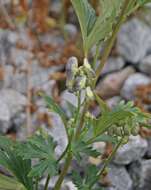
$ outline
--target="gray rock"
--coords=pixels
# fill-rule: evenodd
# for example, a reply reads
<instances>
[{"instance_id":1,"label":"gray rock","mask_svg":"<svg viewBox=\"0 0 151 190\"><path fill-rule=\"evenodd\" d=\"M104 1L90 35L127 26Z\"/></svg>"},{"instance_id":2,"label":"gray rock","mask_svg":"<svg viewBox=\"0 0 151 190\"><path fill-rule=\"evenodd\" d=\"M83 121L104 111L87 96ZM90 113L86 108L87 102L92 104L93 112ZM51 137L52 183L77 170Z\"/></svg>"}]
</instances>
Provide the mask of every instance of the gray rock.
<instances>
[{"instance_id":1,"label":"gray rock","mask_svg":"<svg viewBox=\"0 0 151 190\"><path fill-rule=\"evenodd\" d=\"M62 186L61 190L77 190L77 189L73 183L71 183L73 182L67 179L65 179L62 185ZM48 190L53 190L53 188L58 178L58 176L54 176L56 177L52 177L50 181L48 186ZM40 190L43 190L46 180L47 179L43 179L40 183Z\"/></svg>"},{"instance_id":2,"label":"gray rock","mask_svg":"<svg viewBox=\"0 0 151 190\"><path fill-rule=\"evenodd\" d=\"M12 45L8 40L8 36L10 32L11 31L0 29L0 60L1 64L5 65L7 63L8 59L10 56L10 50L12 46Z\"/></svg>"},{"instance_id":3,"label":"gray rock","mask_svg":"<svg viewBox=\"0 0 151 190\"><path fill-rule=\"evenodd\" d=\"M134 92L135 94L135 90L137 86L142 85L149 84L151 81L151 79L145 75L144 75L140 73L136 73L132 75L128 77L129 78L125 81L123 86L121 90L121 96L128 100L133 100L135 97Z\"/></svg>"},{"instance_id":4,"label":"gray rock","mask_svg":"<svg viewBox=\"0 0 151 190\"><path fill-rule=\"evenodd\" d=\"M27 70L27 66L29 61L33 58L34 55L30 52L29 51L15 48L12 48L11 51L11 59L16 67L17 67L17 69Z\"/></svg>"},{"instance_id":5,"label":"gray rock","mask_svg":"<svg viewBox=\"0 0 151 190\"><path fill-rule=\"evenodd\" d=\"M49 91L53 90L49 87L51 86L52 87L54 83L54 81L50 81L50 79L49 78L51 74L62 69L62 66L56 66L48 68L44 68L40 66L39 65L37 61L36 60L32 62L31 68L31 72L30 81L31 85L35 90L39 90L39 89L48 87L50 89L46 89ZM28 82L27 75L25 72L16 72L13 78L12 77L11 87L19 92L24 93L24 95L27 91L27 86Z\"/></svg>"},{"instance_id":6,"label":"gray rock","mask_svg":"<svg viewBox=\"0 0 151 190\"><path fill-rule=\"evenodd\" d=\"M62 92L61 97L61 105L62 107L70 118L71 114L71 111L70 111L68 103L74 106L75 107L79 106L78 105L78 100L76 96L76 94L75 96L72 92L71 94L68 90L66 90ZM83 91L82 90L81 97L81 104L84 100L85 96L85 92Z\"/></svg>"},{"instance_id":7,"label":"gray rock","mask_svg":"<svg viewBox=\"0 0 151 190\"><path fill-rule=\"evenodd\" d=\"M56 35L53 34L53 35L49 33L47 33L47 34L39 36L39 40L44 44L51 44L52 46L56 46L60 48L63 47L63 46L65 42L62 36Z\"/></svg>"},{"instance_id":8,"label":"gray rock","mask_svg":"<svg viewBox=\"0 0 151 190\"><path fill-rule=\"evenodd\" d=\"M147 56L140 62L139 67L140 71L141 71L150 75L151 75L151 55L150 55L148 56Z\"/></svg>"},{"instance_id":9,"label":"gray rock","mask_svg":"<svg viewBox=\"0 0 151 190\"><path fill-rule=\"evenodd\" d=\"M113 96L119 95L124 82L127 78L135 72L136 71L132 68L134 67L127 67L125 68L121 71L120 71L113 73L107 75L104 79L99 82L96 89L98 92L102 97L103 98L109 98Z\"/></svg>"},{"instance_id":10,"label":"gray rock","mask_svg":"<svg viewBox=\"0 0 151 190\"><path fill-rule=\"evenodd\" d=\"M105 66L102 71L102 74L106 74L110 72L113 72L118 71L123 68L125 64L124 60L120 57L115 57L117 58L111 57L110 57L105 65Z\"/></svg>"},{"instance_id":11,"label":"gray rock","mask_svg":"<svg viewBox=\"0 0 151 190\"><path fill-rule=\"evenodd\" d=\"M74 39L76 36L78 31L77 30L76 26L72 24L66 24L64 27L64 29L66 33L70 39Z\"/></svg>"},{"instance_id":12,"label":"gray rock","mask_svg":"<svg viewBox=\"0 0 151 190\"><path fill-rule=\"evenodd\" d=\"M113 162L119 165L127 165L134 161L138 160L144 156L147 150L147 147L148 145L146 140L142 138L138 135L139 136L130 136L129 142L118 149L118 150L114 158Z\"/></svg>"},{"instance_id":13,"label":"gray rock","mask_svg":"<svg viewBox=\"0 0 151 190\"><path fill-rule=\"evenodd\" d=\"M14 77L13 75L11 82L10 80L11 84L10 82L11 85L8 87L11 87L15 90L21 93L26 94L27 90L27 77L26 73L15 73Z\"/></svg>"},{"instance_id":14,"label":"gray rock","mask_svg":"<svg viewBox=\"0 0 151 190\"><path fill-rule=\"evenodd\" d=\"M146 24L139 20L135 18L132 19L122 26L122 27L119 33L117 43L117 48L119 53L124 56L126 60L132 62L132 63L136 63L143 59L147 53L147 52L151 50L151 30Z\"/></svg>"},{"instance_id":15,"label":"gray rock","mask_svg":"<svg viewBox=\"0 0 151 190\"><path fill-rule=\"evenodd\" d=\"M5 65L4 70L4 75L3 88L11 88L14 75L14 69L12 65Z\"/></svg>"},{"instance_id":16,"label":"gray rock","mask_svg":"<svg viewBox=\"0 0 151 190\"><path fill-rule=\"evenodd\" d=\"M24 96L17 92L13 90L9 89L5 89L0 91L0 130L2 133L6 133L11 124L11 120L20 112L21 112L26 105L26 98Z\"/></svg>"},{"instance_id":17,"label":"gray rock","mask_svg":"<svg viewBox=\"0 0 151 190\"><path fill-rule=\"evenodd\" d=\"M111 98L106 100L107 104L111 109L115 107L122 99L120 96L115 96Z\"/></svg>"},{"instance_id":18,"label":"gray rock","mask_svg":"<svg viewBox=\"0 0 151 190\"><path fill-rule=\"evenodd\" d=\"M133 187L134 185L133 189L136 190L151 190L151 160L143 160L141 161L132 163L132 164L129 169L129 172L132 178L133 182Z\"/></svg>"},{"instance_id":19,"label":"gray rock","mask_svg":"<svg viewBox=\"0 0 151 190\"><path fill-rule=\"evenodd\" d=\"M0 99L0 133L6 133L6 132L8 129L10 125L10 118L11 120L10 113L8 107L3 101L3 100Z\"/></svg>"},{"instance_id":20,"label":"gray rock","mask_svg":"<svg viewBox=\"0 0 151 190\"><path fill-rule=\"evenodd\" d=\"M59 157L65 149L68 143L68 141L65 128L62 121L58 115L54 113L51 113L52 128L48 130L49 134L51 134L56 142L57 142L57 146L55 150L57 158L58 157Z\"/></svg>"},{"instance_id":21,"label":"gray rock","mask_svg":"<svg viewBox=\"0 0 151 190\"><path fill-rule=\"evenodd\" d=\"M148 138L147 140L148 144L147 153L146 151L146 156L149 158L151 158L151 138Z\"/></svg>"},{"instance_id":22,"label":"gray rock","mask_svg":"<svg viewBox=\"0 0 151 190\"><path fill-rule=\"evenodd\" d=\"M75 186L72 181L68 181L64 183L63 188L62 190L78 190Z\"/></svg>"},{"instance_id":23,"label":"gray rock","mask_svg":"<svg viewBox=\"0 0 151 190\"><path fill-rule=\"evenodd\" d=\"M11 2L11 0L3 0L0 2L4 5L10 4Z\"/></svg>"},{"instance_id":24,"label":"gray rock","mask_svg":"<svg viewBox=\"0 0 151 190\"><path fill-rule=\"evenodd\" d=\"M104 189L109 190L132 190L132 181L128 173L125 168L126 167L120 166L110 165L109 168L109 172L108 176L107 176L110 182L111 182L111 186L107 188Z\"/></svg>"},{"instance_id":25,"label":"gray rock","mask_svg":"<svg viewBox=\"0 0 151 190\"><path fill-rule=\"evenodd\" d=\"M23 95L11 89L4 89L0 91L0 99L8 106L10 114L11 114L11 118L13 117L18 113L23 110L24 106L25 107L27 103L26 97Z\"/></svg>"}]
</instances>

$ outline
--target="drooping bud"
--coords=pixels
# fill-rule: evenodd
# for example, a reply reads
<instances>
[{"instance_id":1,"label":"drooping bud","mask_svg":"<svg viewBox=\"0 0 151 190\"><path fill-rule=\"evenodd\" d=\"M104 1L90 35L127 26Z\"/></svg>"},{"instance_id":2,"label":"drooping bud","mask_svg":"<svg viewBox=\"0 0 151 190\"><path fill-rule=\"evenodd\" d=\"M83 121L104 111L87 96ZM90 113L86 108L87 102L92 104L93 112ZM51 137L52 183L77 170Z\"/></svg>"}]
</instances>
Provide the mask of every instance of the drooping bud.
<instances>
[{"instance_id":1,"label":"drooping bud","mask_svg":"<svg viewBox=\"0 0 151 190\"><path fill-rule=\"evenodd\" d=\"M90 100L94 100L94 95L92 89L89 87L87 87L86 90L86 95Z\"/></svg>"},{"instance_id":2,"label":"drooping bud","mask_svg":"<svg viewBox=\"0 0 151 190\"><path fill-rule=\"evenodd\" d=\"M66 85L70 92L71 91L73 90L73 88L75 76L78 70L78 61L76 57L73 57L69 58L69 59L66 66L66 73L67 77L66 81Z\"/></svg>"},{"instance_id":3,"label":"drooping bud","mask_svg":"<svg viewBox=\"0 0 151 190\"><path fill-rule=\"evenodd\" d=\"M68 72L73 73L71 74L75 75L78 69L78 61L76 57L70 57L68 61L66 67L66 71L68 75Z\"/></svg>"}]
</instances>

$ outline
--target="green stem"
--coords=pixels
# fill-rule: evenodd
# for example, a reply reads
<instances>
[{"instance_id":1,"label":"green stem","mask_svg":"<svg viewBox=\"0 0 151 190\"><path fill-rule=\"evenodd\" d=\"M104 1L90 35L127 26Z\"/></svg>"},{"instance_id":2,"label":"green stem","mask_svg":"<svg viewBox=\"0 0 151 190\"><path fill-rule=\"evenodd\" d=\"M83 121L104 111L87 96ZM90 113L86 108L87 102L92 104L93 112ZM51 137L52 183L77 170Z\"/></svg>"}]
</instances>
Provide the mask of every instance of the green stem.
<instances>
[{"instance_id":1,"label":"green stem","mask_svg":"<svg viewBox=\"0 0 151 190\"><path fill-rule=\"evenodd\" d=\"M67 156L63 170L62 170L60 175L58 179L54 188L54 190L60 190L61 188L61 186L65 176L66 176L66 174L70 166L72 159L72 154L69 152Z\"/></svg>"},{"instance_id":2,"label":"green stem","mask_svg":"<svg viewBox=\"0 0 151 190\"><path fill-rule=\"evenodd\" d=\"M35 184L35 190L38 190L38 185L39 179L37 177Z\"/></svg>"},{"instance_id":3,"label":"green stem","mask_svg":"<svg viewBox=\"0 0 151 190\"><path fill-rule=\"evenodd\" d=\"M81 130L83 127L85 114L88 109L89 105L87 102L86 102L84 106L83 110L80 121L79 126L77 129L75 137L76 140L80 134Z\"/></svg>"},{"instance_id":4,"label":"green stem","mask_svg":"<svg viewBox=\"0 0 151 190\"><path fill-rule=\"evenodd\" d=\"M121 26L125 19L125 11L126 11L129 4L130 0L125 0L125 2L123 8L119 17L119 20L117 24L116 25L111 37L108 41L107 45L102 56L99 67L97 69L96 74L97 78L99 77L102 70L105 64L110 53L113 46L118 32Z\"/></svg>"},{"instance_id":5,"label":"green stem","mask_svg":"<svg viewBox=\"0 0 151 190\"><path fill-rule=\"evenodd\" d=\"M119 142L115 147L114 149L108 158L105 162L103 167L99 174L99 177L101 177L105 170L108 165L113 158L116 153L118 149L122 144L124 139L124 137L122 137Z\"/></svg>"},{"instance_id":6,"label":"green stem","mask_svg":"<svg viewBox=\"0 0 151 190\"><path fill-rule=\"evenodd\" d=\"M58 179L54 188L54 190L60 190L62 182L63 182L64 178L65 177L72 160L72 153L69 149L71 148L71 144L74 137L74 134L72 134L70 138L68 138L69 141L67 146L65 150L58 160L58 163L67 153L68 152L69 152L65 161L65 165ZM81 101L81 93L79 92L77 96L78 98L78 105L75 117L75 121L74 126L76 128L78 121L80 113Z\"/></svg>"},{"instance_id":7,"label":"green stem","mask_svg":"<svg viewBox=\"0 0 151 190\"><path fill-rule=\"evenodd\" d=\"M48 190L48 187L50 179L50 175L48 175L46 181L45 185L44 190Z\"/></svg>"},{"instance_id":8,"label":"green stem","mask_svg":"<svg viewBox=\"0 0 151 190\"><path fill-rule=\"evenodd\" d=\"M96 180L92 185L91 188L92 188L94 184L98 181L99 178L100 180L100 178L104 172L106 168L113 158L116 153L118 149L122 144L124 139L124 137L122 137L119 142L115 147L114 149L107 159L106 159L103 167L98 175L98 176Z\"/></svg>"}]
</instances>

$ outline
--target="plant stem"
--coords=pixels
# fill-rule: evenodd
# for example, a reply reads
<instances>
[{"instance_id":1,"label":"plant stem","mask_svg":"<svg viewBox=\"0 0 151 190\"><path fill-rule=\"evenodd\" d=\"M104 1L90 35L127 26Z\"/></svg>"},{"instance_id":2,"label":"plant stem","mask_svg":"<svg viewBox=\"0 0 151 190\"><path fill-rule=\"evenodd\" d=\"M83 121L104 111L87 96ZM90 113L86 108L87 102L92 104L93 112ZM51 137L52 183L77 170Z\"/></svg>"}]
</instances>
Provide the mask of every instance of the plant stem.
<instances>
[{"instance_id":1,"label":"plant stem","mask_svg":"<svg viewBox=\"0 0 151 190\"><path fill-rule=\"evenodd\" d=\"M122 145L124 138L122 137L119 142L115 147L114 149L108 158L105 162L103 167L99 174L100 178L101 176L105 170L107 166L113 158L119 147Z\"/></svg>"},{"instance_id":2,"label":"plant stem","mask_svg":"<svg viewBox=\"0 0 151 190\"><path fill-rule=\"evenodd\" d=\"M112 34L112 35L108 41L107 45L102 56L99 67L97 69L96 74L97 78L99 77L102 70L105 64L110 53L113 46L118 32L121 26L125 19L125 12L129 4L130 0L125 0L125 2L123 6L123 8L119 17L119 21L118 22L115 26L115 28Z\"/></svg>"},{"instance_id":3,"label":"plant stem","mask_svg":"<svg viewBox=\"0 0 151 190\"><path fill-rule=\"evenodd\" d=\"M62 182L63 182L64 178L65 177L68 170L70 166L72 159L72 155L70 151L67 156L63 170L62 170L60 175L54 188L54 190L60 190Z\"/></svg>"},{"instance_id":4,"label":"plant stem","mask_svg":"<svg viewBox=\"0 0 151 190\"><path fill-rule=\"evenodd\" d=\"M58 163L67 153L68 152L69 152L65 161L65 165L58 179L54 188L54 190L60 190L61 186L61 185L68 170L68 169L70 166L72 159L73 156L72 155L71 151L69 150L71 146L71 143L74 137L73 133L68 139L68 141L69 141L67 146L65 150L62 154L58 160ZM78 98L78 105L75 117L75 120L74 127L76 127L78 122L80 112L81 102L81 93L79 92L77 96Z\"/></svg>"},{"instance_id":5,"label":"plant stem","mask_svg":"<svg viewBox=\"0 0 151 190\"><path fill-rule=\"evenodd\" d=\"M89 105L87 102L86 102L84 106L83 110L80 121L79 126L77 129L75 137L75 139L77 139L83 126L85 114L88 109Z\"/></svg>"},{"instance_id":6,"label":"plant stem","mask_svg":"<svg viewBox=\"0 0 151 190\"><path fill-rule=\"evenodd\" d=\"M48 190L48 187L50 179L50 175L48 175L46 181L45 185L44 190Z\"/></svg>"},{"instance_id":7,"label":"plant stem","mask_svg":"<svg viewBox=\"0 0 151 190\"><path fill-rule=\"evenodd\" d=\"M39 179L37 177L35 184L35 190L38 190L38 185Z\"/></svg>"}]
</instances>

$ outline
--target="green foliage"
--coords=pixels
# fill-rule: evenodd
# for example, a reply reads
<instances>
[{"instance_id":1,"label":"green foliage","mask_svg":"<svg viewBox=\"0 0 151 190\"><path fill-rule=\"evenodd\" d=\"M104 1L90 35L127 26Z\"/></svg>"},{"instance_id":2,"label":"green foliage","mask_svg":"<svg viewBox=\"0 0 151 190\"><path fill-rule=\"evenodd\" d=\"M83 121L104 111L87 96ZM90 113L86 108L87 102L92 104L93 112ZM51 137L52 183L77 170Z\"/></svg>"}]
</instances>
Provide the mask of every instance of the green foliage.
<instances>
[{"instance_id":1,"label":"green foliage","mask_svg":"<svg viewBox=\"0 0 151 190\"><path fill-rule=\"evenodd\" d=\"M96 123L95 121L94 133L97 137L98 136L103 133L111 126L115 124L120 124L120 121L130 122L133 121L137 121L138 124L145 124L150 117L150 115L145 113L142 113L140 109L134 106L132 102L128 102L126 105L124 101L122 101L111 111L103 113L101 117L99 118L98 119Z\"/></svg>"},{"instance_id":2,"label":"green foliage","mask_svg":"<svg viewBox=\"0 0 151 190\"><path fill-rule=\"evenodd\" d=\"M53 140L53 138L49 135L36 134L27 140L27 142L23 144L19 144L17 148L17 153L26 160L31 159L38 159L38 163L32 167L31 171L28 173L30 177L40 177L45 173L50 174L48 175L53 176L57 174L58 170L57 159L56 161L55 152L56 144Z\"/></svg>"},{"instance_id":3,"label":"green foliage","mask_svg":"<svg viewBox=\"0 0 151 190\"><path fill-rule=\"evenodd\" d=\"M0 175L0 190L27 190L25 187L16 180L10 177L5 176L1 174Z\"/></svg>"},{"instance_id":4,"label":"green foliage","mask_svg":"<svg viewBox=\"0 0 151 190\"><path fill-rule=\"evenodd\" d=\"M97 174L99 173L99 169L95 166L91 165L87 167L85 172L84 175L85 176L80 176L80 174L78 172L74 171L73 170L73 174L72 177L75 184L78 189L79 190L95 190L97 189L92 187L96 181L98 181L99 178ZM97 188L99 189L101 190L101 188Z\"/></svg>"},{"instance_id":5,"label":"green foliage","mask_svg":"<svg viewBox=\"0 0 151 190\"><path fill-rule=\"evenodd\" d=\"M33 182L31 178L27 176L29 175L28 174L31 169L31 163L30 159L25 160L24 161L22 157L18 156L16 150L15 143L9 139L5 138L7 137L0 136L0 165L4 167L14 175L20 183L21 183L29 190L33 190Z\"/></svg>"},{"instance_id":6,"label":"green foliage","mask_svg":"<svg viewBox=\"0 0 151 190\"><path fill-rule=\"evenodd\" d=\"M44 99L46 103L48 108L53 112L57 113L61 118L65 126L67 123L67 119L66 115L60 106L57 104L55 102L52 98L48 96L44 96Z\"/></svg>"},{"instance_id":7,"label":"green foliage","mask_svg":"<svg viewBox=\"0 0 151 190\"><path fill-rule=\"evenodd\" d=\"M110 35L113 29L114 24L118 21L117 20L118 16L120 16L121 9L124 5L125 4L125 0L99 0L100 4L100 11L101 9L99 16L96 16L95 11L91 5L88 0L81 0L83 1L75 0L71 0L72 3L78 18L80 25L83 39L84 49L85 54L87 54L90 49L95 45L102 41L106 40ZM129 0L129 3L126 10L125 11L125 17L129 15L133 12L138 8L146 4L147 3L151 2L150 0Z\"/></svg>"},{"instance_id":8,"label":"green foliage","mask_svg":"<svg viewBox=\"0 0 151 190\"><path fill-rule=\"evenodd\" d=\"M68 119L66 115L60 106L56 104L54 100L50 97L44 95L44 99L49 109L53 112L57 113L61 118L64 124L67 134L68 144L61 156L57 160L55 153L56 144L53 139L53 137L43 132L33 135L24 142L14 142L5 137L0 136L0 165L7 169L15 178L11 178L0 175L0 189L7 190L38 190L37 179L39 179L46 174L48 175L46 182L45 190L47 190L47 187L50 177L58 175L60 161L65 160L64 166L54 188L56 190L60 190L62 182L66 175L69 167L73 158L78 160L80 162L82 156L91 156L96 157L100 155L93 147L93 143L98 142L110 142L115 144L115 149L113 152L114 154L119 147L123 142L121 141L127 139L131 134L136 135L138 134L137 127L142 126L148 127L148 121L151 117L149 113L142 113L141 110L135 107L132 102L121 102L112 110L109 109L107 105L94 91L96 80L99 72L95 72L89 63L88 58L88 54L91 48L95 45L99 46L101 42L110 41L109 46L105 47L105 60L111 49L116 35L121 25L126 18L128 16L138 8L151 1L151 0L99 0L100 12L98 16L88 0L71 0L73 6L78 17L81 29L85 56L83 65L78 67L78 62L77 58L72 57L68 63L67 76L67 84L68 89L78 96L78 107L73 106L71 103L67 103L71 111L71 118ZM101 187L95 187L96 183L101 176L99 170L94 166L88 166L84 172L83 177L76 171L73 172L73 182L79 190L101 190ZM97 118L88 112L89 103L95 99L101 110L101 115ZM85 98L82 104L80 96L82 91L85 91ZM112 157L109 157L106 163L108 164Z\"/></svg>"},{"instance_id":9,"label":"green foliage","mask_svg":"<svg viewBox=\"0 0 151 190\"><path fill-rule=\"evenodd\" d=\"M83 155L91 156L96 157L100 155L101 154L94 149L93 148L91 145L87 144L84 140L80 139L77 140L72 142L72 146L71 149L73 154L78 161L80 161Z\"/></svg>"}]
</instances>

